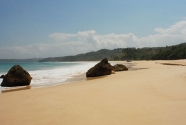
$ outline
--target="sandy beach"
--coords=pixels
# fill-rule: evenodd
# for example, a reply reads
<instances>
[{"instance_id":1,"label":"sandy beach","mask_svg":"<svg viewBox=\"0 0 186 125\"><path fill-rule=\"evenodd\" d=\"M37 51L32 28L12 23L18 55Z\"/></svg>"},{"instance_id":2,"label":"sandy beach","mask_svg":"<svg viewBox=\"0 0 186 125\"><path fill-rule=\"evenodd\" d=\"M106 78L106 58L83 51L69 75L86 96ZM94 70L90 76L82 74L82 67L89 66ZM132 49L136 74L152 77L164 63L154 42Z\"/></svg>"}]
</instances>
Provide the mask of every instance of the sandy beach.
<instances>
[{"instance_id":1,"label":"sandy beach","mask_svg":"<svg viewBox=\"0 0 186 125\"><path fill-rule=\"evenodd\" d=\"M176 61L134 61L128 64L133 65L132 70L116 73L108 76L100 77L93 79L85 79L85 75L80 77L76 82L50 87L23 90L11 92L8 92L0 94L0 125L185 125L186 123L186 60L180 60ZM180 64L178 65L168 65L170 64Z\"/></svg>"}]
</instances>

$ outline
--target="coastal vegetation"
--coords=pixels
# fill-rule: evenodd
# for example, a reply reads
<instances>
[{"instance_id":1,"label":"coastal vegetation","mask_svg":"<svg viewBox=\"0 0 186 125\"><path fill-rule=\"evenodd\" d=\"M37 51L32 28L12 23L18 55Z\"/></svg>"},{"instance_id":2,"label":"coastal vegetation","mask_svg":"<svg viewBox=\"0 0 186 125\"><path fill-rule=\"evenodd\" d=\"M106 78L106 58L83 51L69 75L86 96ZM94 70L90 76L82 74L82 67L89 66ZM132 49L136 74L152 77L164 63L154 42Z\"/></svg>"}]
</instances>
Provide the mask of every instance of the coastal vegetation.
<instances>
[{"instance_id":1,"label":"coastal vegetation","mask_svg":"<svg viewBox=\"0 0 186 125\"><path fill-rule=\"evenodd\" d=\"M80 54L72 56L54 57L45 58L41 58L23 59L0 59L0 62L54 62L81 61L99 61L105 58L106 58L111 61L124 60L169 60L186 59L186 43L181 43L181 44L169 46L161 47L152 47L136 48L132 47L128 48L117 48L112 50L106 49L102 49L97 51L87 52L89 53Z\"/></svg>"},{"instance_id":2,"label":"coastal vegetation","mask_svg":"<svg viewBox=\"0 0 186 125\"><path fill-rule=\"evenodd\" d=\"M111 50L107 49L102 49L95 52L89 52L84 54L80 54L73 56L55 57L46 58L41 60L40 61L40 62L44 62L67 61L92 61L103 60L101 59L106 58L109 60L150 60L169 60L182 59L186 59L186 43L181 43L181 44L163 47L153 47L135 48L119 48Z\"/></svg>"}]
</instances>

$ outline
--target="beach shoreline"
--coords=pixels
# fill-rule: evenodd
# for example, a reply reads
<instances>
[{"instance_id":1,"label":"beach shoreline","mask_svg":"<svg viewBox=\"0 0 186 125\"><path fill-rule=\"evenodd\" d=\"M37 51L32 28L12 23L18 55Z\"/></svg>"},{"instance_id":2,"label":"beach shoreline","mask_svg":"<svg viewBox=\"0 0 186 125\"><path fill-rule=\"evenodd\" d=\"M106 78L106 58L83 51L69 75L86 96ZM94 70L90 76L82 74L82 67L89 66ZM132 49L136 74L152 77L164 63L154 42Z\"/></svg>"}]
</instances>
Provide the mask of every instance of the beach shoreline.
<instances>
[{"instance_id":1,"label":"beach shoreline","mask_svg":"<svg viewBox=\"0 0 186 125\"><path fill-rule=\"evenodd\" d=\"M67 79L62 82L58 82L53 84L45 84L47 85L43 84L44 85L37 84L39 85L35 84L32 84L32 83L28 86L24 86L12 87L6 87L0 88L0 95L1 93L12 92L17 91L30 89L41 88L46 87L57 86L63 84L68 84L76 82L84 81L93 79L97 79L95 78L86 78L86 72L80 72L78 73L74 75L73 75ZM134 66L134 63L130 62L122 61L109 61L112 65L119 64L121 64L126 65L129 69L130 70L137 70L131 66ZM100 61L89 61L85 62L79 61L77 62L84 63L94 63L96 64ZM34 80L33 78L32 82L33 80Z\"/></svg>"},{"instance_id":2,"label":"beach shoreline","mask_svg":"<svg viewBox=\"0 0 186 125\"><path fill-rule=\"evenodd\" d=\"M0 95L1 104L0 109L0 123L4 125L22 125L26 124L31 125L38 125L43 124L47 125L54 124L58 125L62 124L71 125L80 125L84 124L95 125L95 124L102 125L124 124L135 125L162 125L169 124L167 125L184 124L186 121L185 117L186 115L186 74L186 66L176 65L164 65L160 63L180 63L185 64L186 60L180 60L176 61L132 61L132 70L120 72L110 75L96 78L91 80L85 79L85 74L77 76L67 82L71 84L64 84L48 87L35 89L31 89L4 93Z\"/></svg>"},{"instance_id":3,"label":"beach shoreline","mask_svg":"<svg viewBox=\"0 0 186 125\"><path fill-rule=\"evenodd\" d=\"M22 90L30 88L30 89L47 87L56 86L62 84L70 83L68 82L78 81L73 78L84 73L89 67L93 66L96 62L97 61L90 61L86 62L79 61L75 62L59 62L35 63L30 63L20 62L20 64L18 65L25 67L25 69L30 69L30 67L36 67L31 69L33 70L27 70L31 76L32 78L31 82L29 86L25 86L9 87L0 87L0 93L4 92L8 92ZM11 67L16 64L12 63L11 63L7 66ZM3 79L0 79L0 81L1 83ZM8 72L10 68L8 68L7 71ZM42 68L37 68L40 66ZM53 67L53 68L50 67L54 66ZM7 73L2 73L5 74ZM43 68L44 67L46 68ZM56 68L57 67L59 68ZM71 79L73 80L70 80Z\"/></svg>"}]
</instances>

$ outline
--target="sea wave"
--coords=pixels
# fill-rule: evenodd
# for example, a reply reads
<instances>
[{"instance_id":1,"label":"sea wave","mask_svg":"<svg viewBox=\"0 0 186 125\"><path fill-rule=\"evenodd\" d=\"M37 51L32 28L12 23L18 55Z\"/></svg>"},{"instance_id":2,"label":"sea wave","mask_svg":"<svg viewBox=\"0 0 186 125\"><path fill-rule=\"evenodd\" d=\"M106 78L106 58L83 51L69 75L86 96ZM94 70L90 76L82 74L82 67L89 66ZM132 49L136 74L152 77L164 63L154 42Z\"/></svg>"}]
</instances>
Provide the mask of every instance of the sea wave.
<instances>
[{"instance_id":1,"label":"sea wave","mask_svg":"<svg viewBox=\"0 0 186 125\"><path fill-rule=\"evenodd\" d=\"M30 86L33 88L44 87L50 86L54 86L60 84L64 84L62 83L68 79L72 78L73 76L78 75L85 73L85 72L96 64L96 62L80 62L76 64L78 65L68 65L60 67L55 67L51 69L51 66L50 69L44 69L40 70L28 71L32 78ZM6 87L0 87L0 90L9 89ZM2 79L0 79L0 84L2 81Z\"/></svg>"},{"instance_id":2,"label":"sea wave","mask_svg":"<svg viewBox=\"0 0 186 125\"><path fill-rule=\"evenodd\" d=\"M69 67L61 67L61 68L59 67L54 69L44 70L31 71L29 72L33 79L32 78L31 85L33 87L39 87L43 86L54 85L59 84L76 75L79 75L84 73L90 68L96 64L93 62L91 63L81 63L77 65Z\"/></svg>"}]
</instances>

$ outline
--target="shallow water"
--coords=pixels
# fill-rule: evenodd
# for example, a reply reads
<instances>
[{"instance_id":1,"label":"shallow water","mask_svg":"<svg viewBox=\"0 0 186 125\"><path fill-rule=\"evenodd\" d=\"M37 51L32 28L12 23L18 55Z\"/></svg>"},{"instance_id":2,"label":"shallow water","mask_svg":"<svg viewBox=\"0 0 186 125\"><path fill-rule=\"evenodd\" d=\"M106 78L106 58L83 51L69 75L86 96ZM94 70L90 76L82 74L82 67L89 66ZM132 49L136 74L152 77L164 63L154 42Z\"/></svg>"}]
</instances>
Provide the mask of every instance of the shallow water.
<instances>
[{"instance_id":1,"label":"shallow water","mask_svg":"<svg viewBox=\"0 0 186 125\"><path fill-rule=\"evenodd\" d=\"M33 87L39 87L52 86L60 84L68 79L73 77L73 76L85 73L85 72L96 64L96 62L15 62L17 63L11 62L6 62L8 63L2 62L4 63L0 63L0 75L5 74L6 74L13 65L19 65L25 69L27 71L28 71L32 78L32 80L30 86ZM0 90L10 89L8 87L0 87ZM0 84L2 81L2 79L0 79Z\"/></svg>"}]
</instances>

